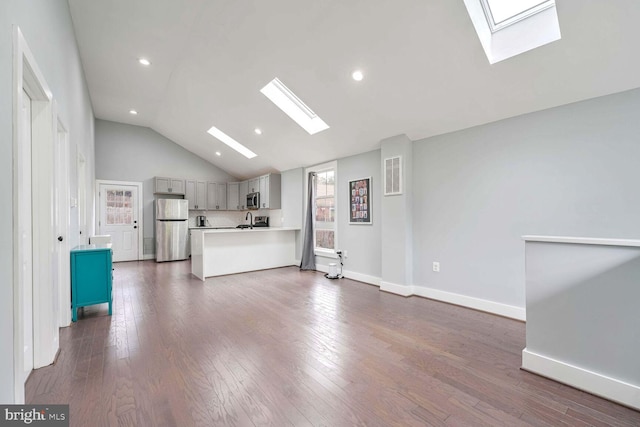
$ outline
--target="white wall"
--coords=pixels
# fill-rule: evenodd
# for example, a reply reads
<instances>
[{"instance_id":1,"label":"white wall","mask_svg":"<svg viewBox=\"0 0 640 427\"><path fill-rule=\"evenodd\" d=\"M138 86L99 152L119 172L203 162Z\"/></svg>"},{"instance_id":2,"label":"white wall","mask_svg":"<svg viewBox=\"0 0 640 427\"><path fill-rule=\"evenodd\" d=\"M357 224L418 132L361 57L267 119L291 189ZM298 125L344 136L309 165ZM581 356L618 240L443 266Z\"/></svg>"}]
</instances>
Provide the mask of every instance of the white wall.
<instances>
[{"instance_id":1,"label":"white wall","mask_svg":"<svg viewBox=\"0 0 640 427\"><path fill-rule=\"evenodd\" d=\"M77 176L75 156L78 151L85 157L87 167L85 179L90 190L93 185L94 174L93 127L93 113L76 44L67 2L63 0L3 0L0 4L0 191L6 201L0 205L0 232L3 238L0 242L0 341L0 403L14 402L13 389L13 252L12 227L13 207L11 197L13 187L12 166L13 149L12 144L13 97L12 88L13 68L12 25L18 24L57 102L59 114L68 128L71 152L70 156L71 196L77 197ZM76 207L71 213L71 227L70 246L75 246L78 241L78 211ZM93 206L89 197L86 210L89 217L93 217Z\"/></svg>"},{"instance_id":2,"label":"white wall","mask_svg":"<svg viewBox=\"0 0 640 427\"><path fill-rule=\"evenodd\" d=\"M625 92L530 114L414 142L414 284L449 292L519 307L525 306L524 245L521 236L527 234L639 239L640 235L640 199L638 195L640 147L640 89ZM441 273L430 271L433 260L441 263Z\"/></svg>"},{"instance_id":3,"label":"white wall","mask_svg":"<svg viewBox=\"0 0 640 427\"><path fill-rule=\"evenodd\" d=\"M222 182L234 182L238 180L212 164L190 152L149 128L101 120L95 120L96 137L96 178L103 180L136 181L143 183L143 232L145 240L145 254L154 253L154 245L148 242L154 238L154 176L161 176L194 179ZM206 215L215 215L209 211Z\"/></svg>"}]
</instances>

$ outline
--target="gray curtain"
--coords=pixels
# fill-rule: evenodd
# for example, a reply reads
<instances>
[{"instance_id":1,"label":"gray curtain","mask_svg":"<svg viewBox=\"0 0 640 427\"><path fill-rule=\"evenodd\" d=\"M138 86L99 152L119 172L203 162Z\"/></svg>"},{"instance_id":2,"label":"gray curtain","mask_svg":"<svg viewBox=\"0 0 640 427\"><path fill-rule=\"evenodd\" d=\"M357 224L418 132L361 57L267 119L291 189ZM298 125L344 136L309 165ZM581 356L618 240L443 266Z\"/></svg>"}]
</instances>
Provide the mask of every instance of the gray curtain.
<instances>
[{"instance_id":1,"label":"gray curtain","mask_svg":"<svg viewBox=\"0 0 640 427\"><path fill-rule=\"evenodd\" d=\"M310 171L308 179L308 203L305 224L305 230L300 269L303 270L316 270L314 247L314 217L315 183L316 173Z\"/></svg>"}]
</instances>

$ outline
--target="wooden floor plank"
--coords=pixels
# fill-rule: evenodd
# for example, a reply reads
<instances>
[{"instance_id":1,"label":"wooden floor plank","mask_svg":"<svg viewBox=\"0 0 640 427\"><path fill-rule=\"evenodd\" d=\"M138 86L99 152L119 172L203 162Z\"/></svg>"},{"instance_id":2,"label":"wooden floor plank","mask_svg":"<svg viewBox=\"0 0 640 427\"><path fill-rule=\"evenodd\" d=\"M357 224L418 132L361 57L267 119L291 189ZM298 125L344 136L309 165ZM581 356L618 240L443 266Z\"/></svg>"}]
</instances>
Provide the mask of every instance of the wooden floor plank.
<instances>
[{"instance_id":1,"label":"wooden floor plank","mask_svg":"<svg viewBox=\"0 0 640 427\"><path fill-rule=\"evenodd\" d=\"M319 273L285 268L199 280L190 275L190 261L166 263L144 262L115 263L113 316L108 316L106 305L88 307L81 311L78 322L60 332L61 351L56 364L34 371L26 385L26 401L32 403L69 403L71 426L132 426L353 426L498 426L640 426L640 412L520 370L525 326L520 322L422 298L406 298L382 292L376 287L348 280L329 280Z\"/></svg>"}]
</instances>

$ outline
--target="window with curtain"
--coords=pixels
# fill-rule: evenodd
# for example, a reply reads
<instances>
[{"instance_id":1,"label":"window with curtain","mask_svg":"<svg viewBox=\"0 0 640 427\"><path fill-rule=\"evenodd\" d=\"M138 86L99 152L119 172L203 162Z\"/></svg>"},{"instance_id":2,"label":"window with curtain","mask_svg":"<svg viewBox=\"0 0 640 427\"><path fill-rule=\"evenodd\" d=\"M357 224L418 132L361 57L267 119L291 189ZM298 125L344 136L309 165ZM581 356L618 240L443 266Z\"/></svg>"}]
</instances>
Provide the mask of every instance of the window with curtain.
<instances>
[{"instance_id":1,"label":"window with curtain","mask_svg":"<svg viewBox=\"0 0 640 427\"><path fill-rule=\"evenodd\" d=\"M338 191L337 186L337 162L333 161L327 163L307 168L305 173L313 172L316 174L315 181L315 196L313 201L314 223L314 231L313 235L314 243L314 252L318 255L322 256L324 254L333 256L337 247L338 242L337 235L337 206L336 199Z\"/></svg>"},{"instance_id":2,"label":"window with curtain","mask_svg":"<svg viewBox=\"0 0 640 427\"><path fill-rule=\"evenodd\" d=\"M336 231L335 210L335 197L336 193L335 188L335 169L330 169L317 172L316 182L315 215L316 224L315 231L315 245L316 249L326 250L335 251L335 235Z\"/></svg>"}]
</instances>

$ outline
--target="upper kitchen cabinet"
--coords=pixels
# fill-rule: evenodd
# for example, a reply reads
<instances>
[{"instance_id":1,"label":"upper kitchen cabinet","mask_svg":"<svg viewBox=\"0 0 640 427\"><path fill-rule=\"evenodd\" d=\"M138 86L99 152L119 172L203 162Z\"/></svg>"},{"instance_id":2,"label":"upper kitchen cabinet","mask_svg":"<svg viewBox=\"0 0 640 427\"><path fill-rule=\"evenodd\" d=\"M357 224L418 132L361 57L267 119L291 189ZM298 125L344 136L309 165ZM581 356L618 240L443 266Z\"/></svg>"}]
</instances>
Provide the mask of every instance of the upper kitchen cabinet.
<instances>
[{"instance_id":1,"label":"upper kitchen cabinet","mask_svg":"<svg viewBox=\"0 0 640 427\"><path fill-rule=\"evenodd\" d=\"M163 177L155 177L155 186L154 193L159 194L168 194L185 195L185 181L186 180L182 179Z\"/></svg>"},{"instance_id":2,"label":"upper kitchen cabinet","mask_svg":"<svg viewBox=\"0 0 640 427\"><path fill-rule=\"evenodd\" d=\"M257 177L256 178L250 179L248 181L248 193L260 192L260 179L261 178Z\"/></svg>"},{"instance_id":3,"label":"upper kitchen cabinet","mask_svg":"<svg viewBox=\"0 0 640 427\"><path fill-rule=\"evenodd\" d=\"M207 210L227 210L227 183L207 182Z\"/></svg>"},{"instance_id":4,"label":"upper kitchen cabinet","mask_svg":"<svg viewBox=\"0 0 640 427\"><path fill-rule=\"evenodd\" d=\"M227 210L240 210L241 206L239 196L239 187L240 183L236 182L232 183L227 183Z\"/></svg>"},{"instance_id":5,"label":"upper kitchen cabinet","mask_svg":"<svg viewBox=\"0 0 640 427\"><path fill-rule=\"evenodd\" d=\"M203 210L207 209L207 183L204 181L186 180L186 189L185 196L188 201L190 211L191 210Z\"/></svg>"},{"instance_id":6,"label":"upper kitchen cabinet","mask_svg":"<svg viewBox=\"0 0 640 427\"><path fill-rule=\"evenodd\" d=\"M281 209L281 174L267 174L259 177L260 207L260 208L273 209Z\"/></svg>"},{"instance_id":7,"label":"upper kitchen cabinet","mask_svg":"<svg viewBox=\"0 0 640 427\"><path fill-rule=\"evenodd\" d=\"M247 209L246 204L247 200L247 196L249 192L249 183L248 181L244 181L239 183L239 197L240 209L243 210Z\"/></svg>"}]
</instances>

